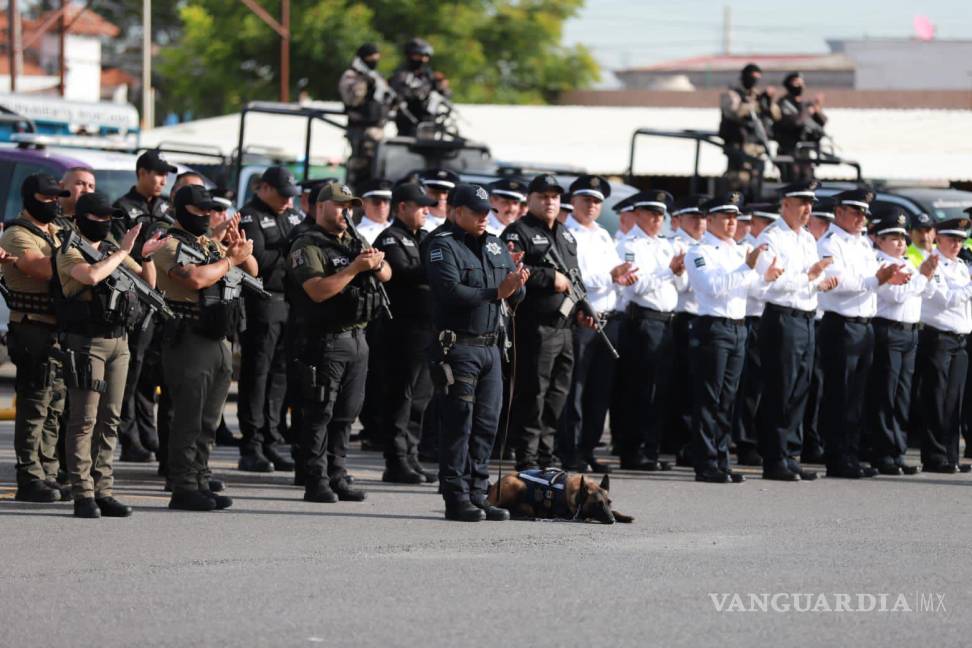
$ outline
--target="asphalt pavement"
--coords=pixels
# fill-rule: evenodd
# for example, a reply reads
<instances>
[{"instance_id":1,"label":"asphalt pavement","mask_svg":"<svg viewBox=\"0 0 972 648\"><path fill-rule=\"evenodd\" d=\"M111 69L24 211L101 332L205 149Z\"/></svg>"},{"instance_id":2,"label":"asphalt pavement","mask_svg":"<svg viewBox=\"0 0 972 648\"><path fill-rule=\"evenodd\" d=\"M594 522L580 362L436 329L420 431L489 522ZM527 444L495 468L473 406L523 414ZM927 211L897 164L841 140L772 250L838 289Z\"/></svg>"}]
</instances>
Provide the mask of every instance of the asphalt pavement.
<instances>
[{"instance_id":1,"label":"asphalt pavement","mask_svg":"<svg viewBox=\"0 0 972 648\"><path fill-rule=\"evenodd\" d=\"M212 463L236 504L229 510L210 513L169 512L155 464L117 464L116 495L136 508L131 519L74 520L70 503L38 505L13 502L13 424L0 422L0 646L345 646L806 646L969 645L972 598L970 475L881 477L861 482L825 479L795 484L763 481L754 473L744 485L698 485L687 468L652 475L619 472L611 477L614 507L635 517L633 525L558 522L451 523L443 520L443 505L433 486L400 486L381 483L381 454L353 451L350 469L370 495L364 503L311 504L303 502L290 473L255 475L237 472L235 448L217 448ZM8 388L0 390L0 406L9 404Z\"/></svg>"}]
</instances>

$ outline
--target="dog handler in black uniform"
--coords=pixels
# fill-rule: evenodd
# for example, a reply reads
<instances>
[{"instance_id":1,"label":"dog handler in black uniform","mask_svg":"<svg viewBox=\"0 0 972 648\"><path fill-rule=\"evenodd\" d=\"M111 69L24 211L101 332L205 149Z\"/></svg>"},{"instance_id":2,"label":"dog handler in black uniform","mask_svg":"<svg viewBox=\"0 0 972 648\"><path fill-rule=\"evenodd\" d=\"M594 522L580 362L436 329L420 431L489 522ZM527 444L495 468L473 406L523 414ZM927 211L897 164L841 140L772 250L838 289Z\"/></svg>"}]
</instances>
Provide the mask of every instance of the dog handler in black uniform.
<instances>
[{"instance_id":1,"label":"dog handler in black uniform","mask_svg":"<svg viewBox=\"0 0 972 648\"><path fill-rule=\"evenodd\" d=\"M455 208L455 221L446 223L431 239L425 250L425 261L432 293L434 325L439 334L441 352L433 363L432 371L437 387L445 392L438 402L441 491L446 504L446 519L473 522L485 519L500 521L510 518L508 510L490 506L486 501L488 485L488 462L497 431L502 394L501 356L499 346L503 299L513 307L523 299L530 272L524 268L516 268L506 246L496 237L485 232L490 207L486 190L472 185L458 185L450 199Z\"/></svg>"}]
</instances>

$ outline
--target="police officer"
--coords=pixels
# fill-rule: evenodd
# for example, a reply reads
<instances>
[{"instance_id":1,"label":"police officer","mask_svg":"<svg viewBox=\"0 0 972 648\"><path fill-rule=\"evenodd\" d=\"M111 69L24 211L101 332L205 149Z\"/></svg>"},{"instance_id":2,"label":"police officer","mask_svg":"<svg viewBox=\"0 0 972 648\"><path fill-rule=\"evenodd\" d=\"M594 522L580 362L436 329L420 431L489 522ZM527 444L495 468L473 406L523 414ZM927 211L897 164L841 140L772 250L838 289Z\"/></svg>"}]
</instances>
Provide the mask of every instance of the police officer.
<instances>
[{"instance_id":1,"label":"police officer","mask_svg":"<svg viewBox=\"0 0 972 648\"><path fill-rule=\"evenodd\" d=\"M530 272L527 294L517 312L514 321L517 356L515 383L517 392L510 411L510 427L516 449L517 470L554 466L554 437L566 402L574 364L573 343L574 308L566 294L570 289L570 278L553 267L547 255L553 249L568 270L579 274L576 240L571 232L557 220L561 196L564 192L554 176L543 174L535 177L528 186L529 213L508 227L501 237L517 255L523 252L522 263Z\"/></svg>"},{"instance_id":2,"label":"police officer","mask_svg":"<svg viewBox=\"0 0 972 648\"><path fill-rule=\"evenodd\" d=\"M338 91L348 118L346 136L352 150L347 162L348 182L358 188L371 179L372 167L378 144L384 137L384 129L392 99L388 85L376 70L381 57L378 47L372 43L365 43L359 47L349 68L345 70L338 82Z\"/></svg>"},{"instance_id":3,"label":"police officer","mask_svg":"<svg viewBox=\"0 0 972 648\"><path fill-rule=\"evenodd\" d=\"M569 188L573 210L563 223L576 241L579 266L590 306L596 311L605 334L615 347L619 346L624 312L618 309L620 288L637 280L632 263L622 261L610 234L597 223L604 201L611 193L611 185L604 177L593 175L580 175ZM557 451L566 466L576 466L579 470L603 473L610 472L610 467L595 458L594 451L602 435L613 389L617 362L608 348L592 329L584 328L576 331L573 337L574 369L566 406L561 420Z\"/></svg>"},{"instance_id":4,"label":"police officer","mask_svg":"<svg viewBox=\"0 0 972 648\"><path fill-rule=\"evenodd\" d=\"M54 221L60 215L57 199L67 197L68 192L60 187L55 179L46 174L32 174L25 179L20 189L23 209L15 220L8 224L0 238L0 246L3 250L3 280L8 293L5 297L10 311L7 345L11 360L16 367L16 412L14 438L16 461L17 491L15 497L18 501L51 502L70 498L70 492L56 482L59 466L56 450L59 428L66 395L60 362L53 357L57 347L56 322L51 300L49 285L52 275L51 257L60 245L60 229Z\"/></svg>"},{"instance_id":5,"label":"police officer","mask_svg":"<svg viewBox=\"0 0 972 648\"><path fill-rule=\"evenodd\" d=\"M931 253L935 248L935 231L933 219L926 213L921 212L911 216L908 221L909 227L908 235L909 241L905 256L912 265L917 268Z\"/></svg>"},{"instance_id":6,"label":"police officer","mask_svg":"<svg viewBox=\"0 0 972 648\"><path fill-rule=\"evenodd\" d=\"M698 312L698 301L690 282L678 285L679 291L672 324L673 367L670 393L671 401L666 439L662 438L663 448L677 454L676 463L682 466L694 466L688 454L691 440L693 385L689 352L691 327ZM671 213L671 225L673 232L670 239L677 254L684 254L701 239L705 232L707 222L700 207L711 197L704 195L689 195L681 198L674 203Z\"/></svg>"},{"instance_id":7,"label":"police officer","mask_svg":"<svg viewBox=\"0 0 972 648\"><path fill-rule=\"evenodd\" d=\"M622 470L668 470L668 463L658 461L661 433L668 415L672 361L672 322L680 288L688 282L684 264L684 252L677 251L673 243L661 235L665 215L672 208L673 198L667 191L652 190L638 193L628 199L622 210L630 210L635 224L631 231L641 235L625 237L617 246L621 256L636 274L636 281L624 289L627 315L622 334L620 351L625 369L622 373L622 396L619 446Z\"/></svg>"},{"instance_id":8,"label":"police officer","mask_svg":"<svg viewBox=\"0 0 972 648\"><path fill-rule=\"evenodd\" d=\"M431 295L419 249L428 234L422 227L429 207L436 202L427 196L418 184L406 183L396 187L391 198L396 218L377 238L375 247L383 252L392 272L387 288L394 318L384 322L386 358L382 367L385 374L385 400L375 405L385 410L383 439L386 468L381 479L386 482L414 484L436 480L434 473L425 471L418 459L418 440L415 429L421 430L424 413L433 394L428 364L428 350L433 342Z\"/></svg>"},{"instance_id":9,"label":"police officer","mask_svg":"<svg viewBox=\"0 0 972 648\"><path fill-rule=\"evenodd\" d=\"M243 311L241 300L236 295L226 295L224 277L235 266L254 275L258 272L252 255L253 243L236 228L227 228L226 247L207 237L212 213L221 207L203 186L187 185L178 190L173 198L176 223L169 230L169 238L156 254L157 282L177 317L164 323L162 342L165 351L162 357L164 384L173 403L168 458L168 477L173 489L168 508L197 511L209 511L231 507L232 500L211 490L208 460L213 433L218 426L229 388L232 368L229 338L235 333ZM191 263L180 258L180 245L205 255L206 263Z\"/></svg>"},{"instance_id":10,"label":"police officer","mask_svg":"<svg viewBox=\"0 0 972 648\"><path fill-rule=\"evenodd\" d=\"M369 244L374 245L377 238L388 226L391 213L391 203L393 183L385 179L376 179L365 184L361 197L363 206L363 214L357 226L360 234L365 237Z\"/></svg>"},{"instance_id":11,"label":"police officer","mask_svg":"<svg viewBox=\"0 0 972 648\"><path fill-rule=\"evenodd\" d=\"M360 417L362 426L360 437L363 450L380 450L384 448L386 425L384 418L386 391L386 371L382 363L389 357L386 328L388 323L384 317L380 317L367 325L366 338L369 349L369 362L364 401ZM390 201L392 193L392 182L382 179L376 179L365 184L364 192L361 196L364 212L358 225L358 231L372 246L380 233L388 227L390 214Z\"/></svg>"},{"instance_id":12,"label":"police officer","mask_svg":"<svg viewBox=\"0 0 972 648\"><path fill-rule=\"evenodd\" d=\"M71 404L66 444L68 469L74 497L74 516L85 518L130 516L132 509L112 497L112 461L127 373L129 354L126 331L140 325L144 314L134 293L122 293L105 280L120 264L139 274L149 286L155 286L155 269L151 255L165 243L160 234L146 241L139 256L143 259L141 266L130 259L130 253L140 232L140 224L128 231L118 247L106 243L112 216L120 215L105 194L85 193L76 203L75 224L84 240L100 249L104 257L96 263L87 258L75 247L62 248L55 257L55 307L64 350L73 356L73 361L64 366Z\"/></svg>"},{"instance_id":13,"label":"police officer","mask_svg":"<svg viewBox=\"0 0 972 648\"><path fill-rule=\"evenodd\" d=\"M140 440L157 438L155 422L155 390L158 380L142 380L142 373L154 378L160 371L158 354L150 351L156 326L150 326L146 329L133 331L128 340L131 354L119 432L119 442L122 448L121 461L145 462L151 460L151 455ZM169 173L177 173L177 168L170 164L158 150L148 150L136 159L136 182L129 192L115 201L114 206L124 212L124 217L112 221L112 236L118 242L136 224L142 223L142 240L136 242L136 252L157 223L172 221L171 207L162 194Z\"/></svg>"},{"instance_id":14,"label":"police officer","mask_svg":"<svg viewBox=\"0 0 972 648\"><path fill-rule=\"evenodd\" d=\"M419 180L426 190L427 194L436 201L436 204L430 207L428 216L424 227L427 231L432 232L446 221L448 208L447 201L449 193L459 181L459 177L451 171L444 169L428 169L420 173Z\"/></svg>"},{"instance_id":15,"label":"police officer","mask_svg":"<svg viewBox=\"0 0 972 648\"><path fill-rule=\"evenodd\" d=\"M284 332L290 308L285 299L285 282L290 231L302 221L301 214L293 208L293 199L300 193L291 171L279 166L273 166L266 169L260 178L255 194L240 211L240 229L251 243L264 288L272 296L265 298L250 294L244 295L246 326L240 337L241 351L238 409L238 416L241 434L239 470L256 472L288 471L294 469L294 462L277 450L276 445L280 440L278 431L287 382L285 338Z\"/></svg>"},{"instance_id":16,"label":"police officer","mask_svg":"<svg viewBox=\"0 0 972 648\"><path fill-rule=\"evenodd\" d=\"M860 464L860 431L864 425L863 408L866 395L866 383L873 353L873 332L870 319L875 315L877 303L875 291L882 284L900 285L907 282L910 276L897 264L879 264L870 242L863 234L874 193L866 189L853 189L835 195L835 220L824 237L817 242L820 259L833 259L826 271L826 277L837 277L837 286L817 297L824 314L819 328L823 377L823 399L821 404L820 425L823 432L828 477L853 478L871 477L877 474L876 469Z\"/></svg>"},{"instance_id":17,"label":"police officer","mask_svg":"<svg viewBox=\"0 0 972 648\"><path fill-rule=\"evenodd\" d=\"M378 315L381 303L376 282L391 279L391 268L384 261L384 253L373 248L363 249L361 242L349 232L346 219L352 206L360 206L361 202L345 184L329 183L319 189L316 203L315 224L302 233L291 245L288 279L293 288L296 332L295 352L302 396L302 424L299 461L303 461L305 485L304 499L311 502L362 501L367 496L363 491L352 488L347 479L346 458L351 425L361 410L368 364L368 347L365 337L365 326Z\"/></svg>"},{"instance_id":18,"label":"police officer","mask_svg":"<svg viewBox=\"0 0 972 648\"><path fill-rule=\"evenodd\" d=\"M906 435L911 407L919 325L923 298L935 285L928 285L942 257L933 254L917 268L905 263L902 269L912 276L907 283L895 286L886 284L878 288L876 316L873 321L875 340L874 355L868 387L867 415L869 424L871 459L872 466L884 475L917 474L918 467L905 463L907 440ZM876 230L879 263L900 263L906 253L908 215L899 206L887 205L874 210L879 222Z\"/></svg>"},{"instance_id":19,"label":"police officer","mask_svg":"<svg viewBox=\"0 0 972 648\"><path fill-rule=\"evenodd\" d=\"M815 327L817 293L832 289L837 284L835 277L825 278L823 273L832 261L819 259L815 239L805 228L810 218L818 183L811 181L791 184L781 190L780 219L762 232L755 243L765 249L758 268L765 273L774 267L783 274L764 289L765 307L758 329L758 349L763 388L757 416L758 437L764 478L783 481L814 480L818 473L803 468L800 462L803 448L801 431L814 363L816 342Z\"/></svg>"},{"instance_id":20,"label":"police officer","mask_svg":"<svg viewBox=\"0 0 972 648\"><path fill-rule=\"evenodd\" d=\"M777 102L779 114L774 116L773 136L779 144L777 154L794 157L798 160L781 166L781 177L786 181L811 181L814 174L813 164L808 161L809 152L801 149L800 144L817 144L825 136L824 127L828 120L823 111L823 94L818 94L812 100L804 99L805 81L799 72L791 72L783 79L783 85L786 92Z\"/></svg>"},{"instance_id":21,"label":"police officer","mask_svg":"<svg viewBox=\"0 0 972 648\"><path fill-rule=\"evenodd\" d=\"M959 441L962 399L967 378L968 354L966 346L967 337L972 331L972 283L967 265L959 258L959 253L969 234L970 222L966 217L935 223L937 248L931 255L940 257L936 271L931 280L928 294L922 303L918 366L922 431L922 462L924 472L945 473L968 472L972 469L968 464L959 464Z\"/></svg>"},{"instance_id":22,"label":"police officer","mask_svg":"<svg viewBox=\"0 0 972 648\"><path fill-rule=\"evenodd\" d=\"M485 230L490 207L485 189L471 185L458 185L453 193L454 221L432 236L425 250L425 260L432 294L433 316L441 351L435 357L433 372L438 388L445 391L438 404L440 439L440 484L446 506L445 515L448 520L475 522L485 519L500 521L510 518L507 510L488 505L486 500L489 478L488 463L497 430L502 389L499 343L503 317L502 304L505 299L513 308L523 297L530 272L524 267L516 268L505 244Z\"/></svg>"},{"instance_id":23,"label":"police officer","mask_svg":"<svg viewBox=\"0 0 972 648\"><path fill-rule=\"evenodd\" d=\"M520 214L520 204L526 197L527 182L517 178L511 177L504 177L488 185L491 209L487 223L487 231L495 236L500 236L503 230L518 219ZM562 212L566 204L561 204Z\"/></svg>"},{"instance_id":24,"label":"police officer","mask_svg":"<svg viewBox=\"0 0 972 648\"><path fill-rule=\"evenodd\" d=\"M61 214L57 221L59 226L64 227L72 225L77 201L82 195L96 191L96 179L94 173L89 167L77 166L68 169L61 178L60 185L71 195L59 199Z\"/></svg>"},{"instance_id":25,"label":"police officer","mask_svg":"<svg viewBox=\"0 0 972 648\"><path fill-rule=\"evenodd\" d=\"M689 280L699 300L699 315L693 324L691 336L694 385L692 450L696 481L712 483L744 482L743 475L731 471L729 463L729 439L731 432L731 416L744 360L746 337L745 317L746 299L751 287L761 279L754 267L763 247L748 249L736 244L733 238L736 218L743 198L737 191L710 199L702 207L707 217L707 231L699 243L688 250L685 259ZM763 277L768 283L778 278L780 271L771 267Z\"/></svg>"},{"instance_id":26,"label":"police officer","mask_svg":"<svg viewBox=\"0 0 972 648\"><path fill-rule=\"evenodd\" d=\"M763 390L759 345L759 324L765 307L764 286L756 283L747 298L746 315L747 338L745 359L733 415L732 439L736 446L737 461L739 465L762 466L762 460L758 450L757 425L757 414ZM768 203L750 203L743 207L738 220L749 218L748 234L743 237L736 236L737 243L751 249L756 246L756 238L770 225L780 218L777 207Z\"/></svg>"},{"instance_id":27,"label":"police officer","mask_svg":"<svg viewBox=\"0 0 972 648\"><path fill-rule=\"evenodd\" d=\"M433 72L429 64L433 50L429 43L420 38L412 38L404 47L405 61L389 80L390 85L404 103L407 110L398 109L395 119L398 135L403 136L415 136L418 123L430 120L436 116L430 113L432 93L437 93L447 98L451 96L447 81L441 73Z\"/></svg>"},{"instance_id":28,"label":"police officer","mask_svg":"<svg viewBox=\"0 0 972 648\"><path fill-rule=\"evenodd\" d=\"M771 87L761 93L756 88L763 75L758 64L748 63L740 73L740 86L730 88L720 96L721 120L718 134L724 141L727 158L727 177L733 189L747 189L754 178L762 174L762 162L760 158L768 153L768 133L773 122L781 117L779 106L771 100L775 93Z\"/></svg>"}]
</instances>

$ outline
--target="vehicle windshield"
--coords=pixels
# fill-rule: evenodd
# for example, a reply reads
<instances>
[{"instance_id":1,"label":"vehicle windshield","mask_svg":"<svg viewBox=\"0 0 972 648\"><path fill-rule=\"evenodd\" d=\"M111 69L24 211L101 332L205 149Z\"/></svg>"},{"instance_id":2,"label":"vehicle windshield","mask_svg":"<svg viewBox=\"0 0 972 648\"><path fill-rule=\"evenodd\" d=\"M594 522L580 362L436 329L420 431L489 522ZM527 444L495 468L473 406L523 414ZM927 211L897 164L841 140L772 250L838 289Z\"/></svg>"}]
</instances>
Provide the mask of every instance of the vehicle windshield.
<instances>
[{"instance_id":1,"label":"vehicle windshield","mask_svg":"<svg viewBox=\"0 0 972 648\"><path fill-rule=\"evenodd\" d=\"M921 201L922 205L934 219L941 221L967 217L965 210L972 206L972 198L966 199L960 199L943 198L927 201Z\"/></svg>"},{"instance_id":2,"label":"vehicle windshield","mask_svg":"<svg viewBox=\"0 0 972 648\"><path fill-rule=\"evenodd\" d=\"M97 190L107 195L113 201L127 193L135 182L135 174L129 170L100 170L96 169L95 172Z\"/></svg>"}]
</instances>

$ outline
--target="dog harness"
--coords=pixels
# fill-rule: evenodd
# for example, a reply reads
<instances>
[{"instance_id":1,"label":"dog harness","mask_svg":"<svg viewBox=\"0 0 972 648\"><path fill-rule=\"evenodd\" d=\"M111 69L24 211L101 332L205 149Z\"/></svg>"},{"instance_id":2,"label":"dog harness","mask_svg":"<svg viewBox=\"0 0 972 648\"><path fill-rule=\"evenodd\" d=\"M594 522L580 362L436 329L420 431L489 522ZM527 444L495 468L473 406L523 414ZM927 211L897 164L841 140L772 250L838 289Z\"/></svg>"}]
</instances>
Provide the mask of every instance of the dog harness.
<instances>
[{"instance_id":1,"label":"dog harness","mask_svg":"<svg viewBox=\"0 0 972 648\"><path fill-rule=\"evenodd\" d=\"M549 467L548 469L533 469L519 472L518 476L527 486L525 501L532 505L536 516L540 518L560 518L569 519L573 517L568 506L566 492L567 472Z\"/></svg>"}]
</instances>

